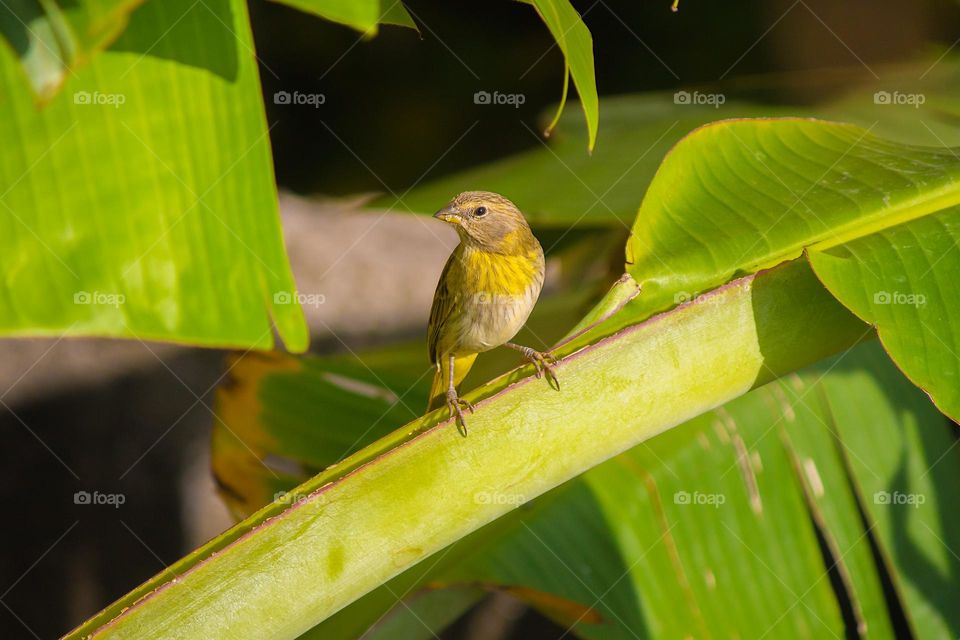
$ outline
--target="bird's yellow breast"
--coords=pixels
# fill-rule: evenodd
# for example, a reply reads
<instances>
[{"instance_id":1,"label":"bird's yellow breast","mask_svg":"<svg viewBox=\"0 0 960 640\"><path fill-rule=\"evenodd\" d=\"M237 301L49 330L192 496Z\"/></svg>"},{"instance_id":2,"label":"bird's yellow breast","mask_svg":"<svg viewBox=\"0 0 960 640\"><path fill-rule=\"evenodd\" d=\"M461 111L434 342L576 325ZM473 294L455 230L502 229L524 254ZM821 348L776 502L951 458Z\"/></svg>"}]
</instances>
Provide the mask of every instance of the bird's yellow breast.
<instances>
[{"instance_id":1,"label":"bird's yellow breast","mask_svg":"<svg viewBox=\"0 0 960 640\"><path fill-rule=\"evenodd\" d=\"M450 352L460 354L484 351L498 346L511 339L524 324L538 298L544 278L544 262L542 252L538 244L529 254L509 255L489 252L470 247L462 247L457 264L447 275L462 284L455 298L441 341Z\"/></svg>"},{"instance_id":2,"label":"bird's yellow breast","mask_svg":"<svg viewBox=\"0 0 960 640\"><path fill-rule=\"evenodd\" d=\"M473 249L468 249L463 252L462 259L463 278L467 289L474 293L488 293L495 296L521 296L536 282L543 283L543 257L538 248L526 255L506 255Z\"/></svg>"}]
</instances>

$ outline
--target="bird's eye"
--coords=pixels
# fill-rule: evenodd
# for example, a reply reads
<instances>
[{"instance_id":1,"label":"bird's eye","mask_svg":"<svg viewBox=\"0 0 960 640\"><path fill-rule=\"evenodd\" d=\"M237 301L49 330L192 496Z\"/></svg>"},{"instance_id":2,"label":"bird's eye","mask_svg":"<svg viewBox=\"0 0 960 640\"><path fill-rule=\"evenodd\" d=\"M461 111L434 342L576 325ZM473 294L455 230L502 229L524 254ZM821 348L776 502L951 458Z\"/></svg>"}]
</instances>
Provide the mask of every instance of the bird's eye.
<instances>
[{"instance_id":1,"label":"bird's eye","mask_svg":"<svg viewBox=\"0 0 960 640\"><path fill-rule=\"evenodd\" d=\"M484 216L487 212L487 208L483 206L479 206L481 207L476 208L474 212L475 217L480 217Z\"/></svg>"}]
</instances>

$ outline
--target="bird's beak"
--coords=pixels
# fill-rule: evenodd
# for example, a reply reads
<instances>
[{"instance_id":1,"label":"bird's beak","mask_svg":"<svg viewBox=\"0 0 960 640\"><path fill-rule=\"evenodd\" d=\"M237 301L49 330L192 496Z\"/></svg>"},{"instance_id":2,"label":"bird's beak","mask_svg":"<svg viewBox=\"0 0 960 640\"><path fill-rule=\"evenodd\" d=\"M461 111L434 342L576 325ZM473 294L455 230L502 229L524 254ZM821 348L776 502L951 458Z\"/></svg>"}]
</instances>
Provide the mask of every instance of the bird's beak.
<instances>
[{"instance_id":1,"label":"bird's beak","mask_svg":"<svg viewBox=\"0 0 960 640\"><path fill-rule=\"evenodd\" d=\"M456 225L461 224L462 216L459 210L453 205L449 205L435 213L433 217L445 222Z\"/></svg>"}]
</instances>

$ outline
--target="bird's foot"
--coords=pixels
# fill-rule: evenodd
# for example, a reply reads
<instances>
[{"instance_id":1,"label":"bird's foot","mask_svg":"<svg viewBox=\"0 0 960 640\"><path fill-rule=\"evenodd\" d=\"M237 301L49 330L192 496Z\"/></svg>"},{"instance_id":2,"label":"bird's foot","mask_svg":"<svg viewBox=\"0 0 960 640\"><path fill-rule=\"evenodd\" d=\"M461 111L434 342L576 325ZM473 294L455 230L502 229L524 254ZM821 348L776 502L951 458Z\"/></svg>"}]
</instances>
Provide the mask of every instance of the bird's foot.
<instances>
[{"instance_id":1,"label":"bird's foot","mask_svg":"<svg viewBox=\"0 0 960 640\"><path fill-rule=\"evenodd\" d=\"M468 401L459 397L455 389L452 388L447 390L446 401L451 417L455 417L455 419L458 431L462 436L466 437L467 433L467 429L461 405L467 409L472 414L474 410L474 405Z\"/></svg>"},{"instance_id":2,"label":"bird's foot","mask_svg":"<svg viewBox=\"0 0 960 640\"><path fill-rule=\"evenodd\" d=\"M532 363L536 370L535 375L538 379L545 376L550 386L558 391L560 390L560 384L553 367L557 362L556 358L549 352L540 352L528 347L516 346L526 359Z\"/></svg>"}]
</instances>

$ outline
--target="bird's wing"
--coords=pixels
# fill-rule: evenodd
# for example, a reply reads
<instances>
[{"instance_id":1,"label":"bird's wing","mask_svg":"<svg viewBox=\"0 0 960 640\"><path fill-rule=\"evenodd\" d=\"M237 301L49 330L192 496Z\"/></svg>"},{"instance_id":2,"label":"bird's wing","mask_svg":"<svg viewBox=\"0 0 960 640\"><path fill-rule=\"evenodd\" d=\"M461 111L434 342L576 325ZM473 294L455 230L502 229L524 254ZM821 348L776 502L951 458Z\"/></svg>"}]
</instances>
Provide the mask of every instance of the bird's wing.
<instances>
[{"instance_id":1,"label":"bird's wing","mask_svg":"<svg viewBox=\"0 0 960 640\"><path fill-rule=\"evenodd\" d=\"M450 256L442 272L435 292L428 327L428 351L431 363L438 364L441 355L438 351L439 342L446 322L450 315L456 293L450 289L449 274L452 266L458 258L459 246Z\"/></svg>"}]
</instances>

